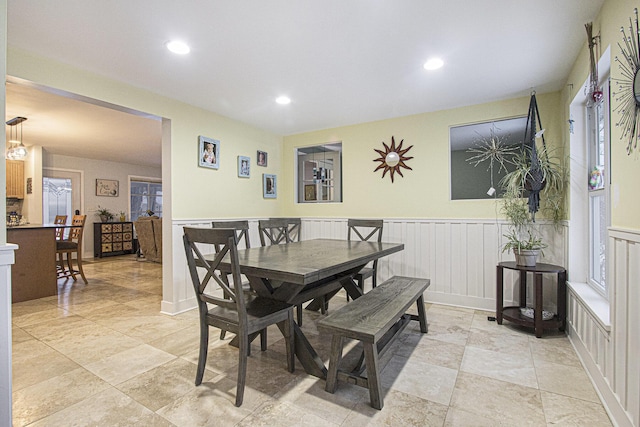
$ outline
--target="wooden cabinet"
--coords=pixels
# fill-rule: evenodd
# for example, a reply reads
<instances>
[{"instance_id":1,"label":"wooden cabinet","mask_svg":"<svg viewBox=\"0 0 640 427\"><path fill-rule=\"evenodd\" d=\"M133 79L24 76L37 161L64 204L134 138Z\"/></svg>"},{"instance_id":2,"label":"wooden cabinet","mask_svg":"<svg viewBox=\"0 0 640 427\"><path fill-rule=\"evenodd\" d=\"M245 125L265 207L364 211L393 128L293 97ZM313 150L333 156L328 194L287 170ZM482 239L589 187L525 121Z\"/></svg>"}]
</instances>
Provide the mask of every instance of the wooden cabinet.
<instances>
[{"instance_id":1,"label":"wooden cabinet","mask_svg":"<svg viewBox=\"0 0 640 427\"><path fill-rule=\"evenodd\" d=\"M24 162L17 160L6 160L6 197L11 198L24 199Z\"/></svg>"},{"instance_id":2,"label":"wooden cabinet","mask_svg":"<svg viewBox=\"0 0 640 427\"><path fill-rule=\"evenodd\" d=\"M94 257L100 258L106 256L129 254L134 253L133 226L133 222L111 222L109 223L94 223Z\"/></svg>"}]
</instances>

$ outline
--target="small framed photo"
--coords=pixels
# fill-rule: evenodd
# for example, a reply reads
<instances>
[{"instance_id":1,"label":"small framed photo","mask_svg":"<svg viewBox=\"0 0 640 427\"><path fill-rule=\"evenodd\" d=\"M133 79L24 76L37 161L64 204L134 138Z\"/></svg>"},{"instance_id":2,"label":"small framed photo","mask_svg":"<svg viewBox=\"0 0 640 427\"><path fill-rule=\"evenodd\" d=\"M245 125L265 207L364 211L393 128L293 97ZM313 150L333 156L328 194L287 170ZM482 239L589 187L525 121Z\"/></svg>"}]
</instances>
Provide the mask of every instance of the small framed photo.
<instances>
[{"instance_id":1,"label":"small framed photo","mask_svg":"<svg viewBox=\"0 0 640 427\"><path fill-rule=\"evenodd\" d=\"M250 157L246 156L238 156L238 177L244 177L249 178L250 176Z\"/></svg>"},{"instance_id":2,"label":"small framed photo","mask_svg":"<svg viewBox=\"0 0 640 427\"><path fill-rule=\"evenodd\" d=\"M257 153L257 165L260 166L266 167L267 165L267 158L268 154L266 152L258 150Z\"/></svg>"},{"instance_id":3,"label":"small framed photo","mask_svg":"<svg viewBox=\"0 0 640 427\"><path fill-rule=\"evenodd\" d=\"M316 201L317 199L317 194L316 185L314 184L309 184L304 186L304 200L307 201Z\"/></svg>"},{"instance_id":4,"label":"small framed photo","mask_svg":"<svg viewBox=\"0 0 640 427\"><path fill-rule=\"evenodd\" d=\"M96 179L96 196L101 196L118 197L119 193L119 180Z\"/></svg>"},{"instance_id":5,"label":"small framed photo","mask_svg":"<svg viewBox=\"0 0 640 427\"><path fill-rule=\"evenodd\" d=\"M219 159L220 141L210 138L202 136L199 136L199 149L198 153L199 159L198 163L200 167L215 169L219 169Z\"/></svg>"},{"instance_id":6,"label":"small framed photo","mask_svg":"<svg viewBox=\"0 0 640 427\"><path fill-rule=\"evenodd\" d=\"M263 174L263 198L277 198L277 180L276 175L272 174Z\"/></svg>"}]
</instances>

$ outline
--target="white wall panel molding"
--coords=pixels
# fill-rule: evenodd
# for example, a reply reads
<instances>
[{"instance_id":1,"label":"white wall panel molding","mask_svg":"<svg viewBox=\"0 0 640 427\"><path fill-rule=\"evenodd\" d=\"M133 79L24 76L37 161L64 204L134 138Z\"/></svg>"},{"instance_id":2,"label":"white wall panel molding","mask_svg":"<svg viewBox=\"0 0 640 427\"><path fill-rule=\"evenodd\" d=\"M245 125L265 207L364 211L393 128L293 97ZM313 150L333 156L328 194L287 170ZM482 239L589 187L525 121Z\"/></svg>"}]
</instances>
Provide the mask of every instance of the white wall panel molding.
<instances>
[{"instance_id":1,"label":"white wall panel molding","mask_svg":"<svg viewBox=\"0 0 640 427\"><path fill-rule=\"evenodd\" d=\"M513 260L513 255L501 252L503 236L508 231L505 222L492 220L454 219L393 219L385 219L383 241L405 243L405 251L381 259L378 266L380 282L394 275L418 276L431 279L431 285L425 296L427 301L487 310L495 310L496 280L496 264L501 261ZM173 258L174 272L172 298L165 297L162 306L164 312L174 314L196 306L188 276L182 243L182 226L208 227L215 218L207 219L177 220L173 222L173 239L174 245ZM302 238L306 240L319 238L347 239L347 218L302 218ZM541 221L537 224L550 244L541 261L564 265L566 257L566 231L564 226L556 227L549 222ZM515 272L505 270L505 303L515 303L518 297L518 278ZM555 310L555 277L545 277L545 309ZM258 245L257 218L250 220L250 238L253 246Z\"/></svg>"},{"instance_id":2,"label":"white wall panel molding","mask_svg":"<svg viewBox=\"0 0 640 427\"><path fill-rule=\"evenodd\" d=\"M640 352L640 312L637 307L640 300L640 231L609 228L608 272L607 277L610 289L610 332L605 329L581 297L576 294L573 289L568 292L568 334L587 371L591 377L615 424L621 426L640 426L640 360L637 356Z\"/></svg>"}]
</instances>

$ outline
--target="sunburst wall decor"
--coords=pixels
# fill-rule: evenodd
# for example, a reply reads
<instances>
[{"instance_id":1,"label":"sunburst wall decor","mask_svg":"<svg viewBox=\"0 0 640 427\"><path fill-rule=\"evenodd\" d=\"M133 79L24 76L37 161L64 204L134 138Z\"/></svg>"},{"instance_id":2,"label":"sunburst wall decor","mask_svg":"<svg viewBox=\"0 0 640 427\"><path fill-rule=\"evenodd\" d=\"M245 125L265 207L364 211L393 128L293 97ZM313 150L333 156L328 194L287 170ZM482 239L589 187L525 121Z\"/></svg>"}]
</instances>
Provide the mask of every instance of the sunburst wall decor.
<instances>
[{"instance_id":1,"label":"sunburst wall decor","mask_svg":"<svg viewBox=\"0 0 640 427\"><path fill-rule=\"evenodd\" d=\"M621 27L623 43L618 43L622 58L621 60L616 55L615 60L618 64L621 74L621 78L615 79L617 86L617 90L614 94L615 100L618 104L615 111L621 114L616 126L622 128L621 139L627 143L627 154L631 154L637 147L640 136L640 54L639 50L640 40L640 34L638 24L638 11L634 8L635 20L629 19L629 35L625 34L625 29Z\"/></svg>"},{"instance_id":2,"label":"sunburst wall decor","mask_svg":"<svg viewBox=\"0 0 640 427\"><path fill-rule=\"evenodd\" d=\"M401 167L412 171L411 167L407 166L405 162L413 158L405 156L405 155L413 146L403 149L403 139L396 148L394 138L392 135L392 142L390 147L382 141L385 150L373 149L381 156L373 160L375 162L380 162L381 164L377 166L374 172L383 169L382 179L389 171L392 184L394 181L394 173L396 173L403 177Z\"/></svg>"}]
</instances>

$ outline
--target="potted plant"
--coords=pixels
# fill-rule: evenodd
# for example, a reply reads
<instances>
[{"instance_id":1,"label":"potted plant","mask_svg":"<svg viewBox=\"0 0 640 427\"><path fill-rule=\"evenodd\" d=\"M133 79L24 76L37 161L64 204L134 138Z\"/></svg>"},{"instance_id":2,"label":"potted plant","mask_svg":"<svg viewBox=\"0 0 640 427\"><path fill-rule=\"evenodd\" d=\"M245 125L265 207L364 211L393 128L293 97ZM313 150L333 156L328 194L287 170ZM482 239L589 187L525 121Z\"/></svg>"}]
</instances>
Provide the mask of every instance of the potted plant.
<instances>
[{"instance_id":1,"label":"potted plant","mask_svg":"<svg viewBox=\"0 0 640 427\"><path fill-rule=\"evenodd\" d=\"M96 215L98 215L103 223L106 222L112 221L114 217L114 215L109 209L105 208L103 208L98 205L96 212Z\"/></svg>"},{"instance_id":2,"label":"potted plant","mask_svg":"<svg viewBox=\"0 0 640 427\"><path fill-rule=\"evenodd\" d=\"M525 196L531 177L530 173L531 167L529 162L531 149L527 147L521 152L512 158L513 169L503 177L500 184L506 189L502 199L501 211L509 223L509 232L504 235L506 242L503 246L503 252L511 251L515 254L517 265L530 266L535 266L537 256L547 245L543 241L534 216L530 211L529 202ZM543 181L542 190L540 191L541 211L556 224L563 218L563 212L564 202L563 198L566 179L565 167L545 146L538 149L538 161Z\"/></svg>"},{"instance_id":3,"label":"potted plant","mask_svg":"<svg viewBox=\"0 0 640 427\"><path fill-rule=\"evenodd\" d=\"M126 215L124 211L120 211L119 214L120 223L121 222L125 222L126 220Z\"/></svg>"}]
</instances>

